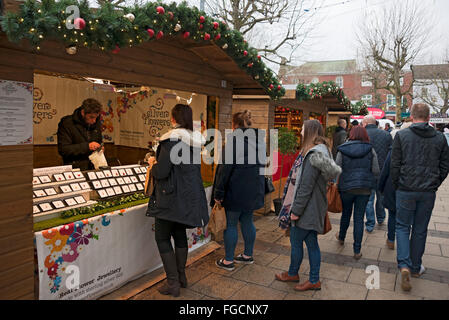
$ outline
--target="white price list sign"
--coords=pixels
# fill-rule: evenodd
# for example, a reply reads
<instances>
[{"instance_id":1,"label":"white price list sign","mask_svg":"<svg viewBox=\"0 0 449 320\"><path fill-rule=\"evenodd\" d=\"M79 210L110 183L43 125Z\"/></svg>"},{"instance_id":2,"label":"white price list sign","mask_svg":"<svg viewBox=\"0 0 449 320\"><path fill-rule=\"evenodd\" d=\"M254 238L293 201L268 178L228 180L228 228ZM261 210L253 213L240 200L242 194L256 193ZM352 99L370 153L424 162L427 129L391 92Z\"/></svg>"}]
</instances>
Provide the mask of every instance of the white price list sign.
<instances>
[{"instance_id":1,"label":"white price list sign","mask_svg":"<svg viewBox=\"0 0 449 320\"><path fill-rule=\"evenodd\" d=\"M33 84L30 83L0 80L0 146L13 145L32 144L33 140L32 136L33 132Z\"/></svg>"}]
</instances>

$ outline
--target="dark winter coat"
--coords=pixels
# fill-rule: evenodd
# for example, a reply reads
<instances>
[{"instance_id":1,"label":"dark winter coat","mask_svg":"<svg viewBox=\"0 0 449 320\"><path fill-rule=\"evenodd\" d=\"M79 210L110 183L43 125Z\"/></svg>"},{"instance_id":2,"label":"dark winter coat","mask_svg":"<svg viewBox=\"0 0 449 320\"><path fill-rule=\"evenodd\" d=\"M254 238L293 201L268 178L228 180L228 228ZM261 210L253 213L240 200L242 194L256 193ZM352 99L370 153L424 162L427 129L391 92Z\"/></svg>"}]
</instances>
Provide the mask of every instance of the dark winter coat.
<instances>
[{"instance_id":1,"label":"dark winter coat","mask_svg":"<svg viewBox=\"0 0 449 320\"><path fill-rule=\"evenodd\" d=\"M333 137L332 154L334 159L336 159L337 151L338 146L342 145L346 140L347 136L347 133L345 129L339 126L336 129L334 134Z\"/></svg>"},{"instance_id":2,"label":"dark winter coat","mask_svg":"<svg viewBox=\"0 0 449 320\"><path fill-rule=\"evenodd\" d=\"M391 173L393 186L396 190L420 192L435 192L447 176L449 171L449 148L445 138L442 133L437 131L427 123L414 123L408 128L401 130L396 134L393 145L391 163Z\"/></svg>"},{"instance_id":3,"label":"dark winter coat","mask_svg":"<svg viewBox=\"0 0 449 320\"><path fill-rule=\"evenodd\" d=\"M227 137L227 142L223 151L221 161L223 163L218 165L215 176L210 206L214 205L215 199L222 200L222 205L226 210L235 211L252 211L260 208L264 206L265 185L264 172L264 168L267 160L266 158L265 131L252 128L245 128L236 130ZM239 139L242 143L243 148L238 147ZM229 154L229 161L225 161Z\"/></svg>"},{"instance_id":4,"label":"dark winter coat","mask_svg":"<svg viewBox=\"0 0 449 320\"><path fill-rule=\"evenodd\" d=\"M337 162L342 168L342 173L339 179L338 190L341 192L346 192L352 190L363 189L367 189L371 190L376 188L376 177L380 172L376 153L372 145L368 143L356 140L349 141L338 147Z\"/></svg>"},{"instance_id":5,"label":"dark winter coat","mask_svg":"<svg viewBox=\"0 0 449 320\"><path fill-rule=\"evenodd\" d=\"M57 137L58 145L58 152L62 156L64 165L73 165L73 167L83 170L93 169L94 168L88 157L92 152L89 148L89 143L92 142L102 143L102 138L100 117L98 117L96 123L90 127L81 116L81 106L75 110L73 114L62 118L58 125Z\"/></svg>"},{"instance_id":6,"label":"dark winter coat","mask_svg":"<svg viewBox=\"0 0 449 320\"><path fill-rule=\"evenodd\" d=\"M155 180L155 186L152 197L154 197L155 203L155 207L151 206L151 198L147 211L147 215L157 218L180 223L192 227L202 227L208 224L209 218L207 202L206 196L201 175L201 165L200 158L201 146L204 144L205 140L200 133L193 133L188 130L179 128L172 130L161 137L159 145L156 152L157 163L152 167L151 173Z\"/></svg>"},{"instance_id":7,"label":"dark winter coat","mask_svg":"<svg viewBox=\"0 0 449 320\"><path fill-rule=\"evenodd\" d=\"M314 230L321 234L323 233L325 216L327 212L328 205L327 198L327 182L335 178L341 173L341 169L332 158L330 152L324 144L319 144L309 150L304 159L301 167L296 178L295 196L291 208L291 212L300 218L292 222L292 225L307 230Z\"/></svg>"},{"instance_id":8,"label":"dark winter coat","mask_svg":"<svg viewBox=\"0 0 449 320\"><path fill-rule=\"evenodd\" d=\"M384 130L379 129L376 125L370 124L365 127L367 131L370 141L377 155L379 164L379 169L382 170L387 155L390 148L392 144L392 137L390 133Z\"/></svg>"},{"instance_id":9,"label":"dark winter coat","mask_svg":"<svg viewBox=\"0 0 449 320\"><path fill-rule=\"evenodd\" d=\"M388 154L378 182L378 189L383 195L383 203L384 207L390 210L396 211L396 196L395 191L393 187L390 171L391 155L391 149Z\"/></svg>"}]
</instances>

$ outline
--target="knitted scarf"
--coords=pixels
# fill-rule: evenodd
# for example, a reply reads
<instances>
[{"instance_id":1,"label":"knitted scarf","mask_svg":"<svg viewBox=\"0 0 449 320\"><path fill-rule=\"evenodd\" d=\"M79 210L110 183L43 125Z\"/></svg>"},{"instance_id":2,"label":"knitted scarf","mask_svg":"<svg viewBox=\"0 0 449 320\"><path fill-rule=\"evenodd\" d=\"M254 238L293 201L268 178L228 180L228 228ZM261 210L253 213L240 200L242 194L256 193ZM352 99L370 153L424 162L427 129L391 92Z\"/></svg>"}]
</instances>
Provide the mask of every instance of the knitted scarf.
<instances>
[{"instance_id":1,"label":"knitted scarf","mask_svg":"<svg viewBox=\"0 0 449 320\"><path fill-rule=\"evenodd\" d=\"M297 174L299 169L300 171L303 161L303 157L301 152L296 159L291 169L285 184L283 196L283 204L278 217L279 221L279 226L284 230L289 228L291 220L290 219L290 212L291 206L294 200L295 185Z\"/></svg>"}]
</instances>

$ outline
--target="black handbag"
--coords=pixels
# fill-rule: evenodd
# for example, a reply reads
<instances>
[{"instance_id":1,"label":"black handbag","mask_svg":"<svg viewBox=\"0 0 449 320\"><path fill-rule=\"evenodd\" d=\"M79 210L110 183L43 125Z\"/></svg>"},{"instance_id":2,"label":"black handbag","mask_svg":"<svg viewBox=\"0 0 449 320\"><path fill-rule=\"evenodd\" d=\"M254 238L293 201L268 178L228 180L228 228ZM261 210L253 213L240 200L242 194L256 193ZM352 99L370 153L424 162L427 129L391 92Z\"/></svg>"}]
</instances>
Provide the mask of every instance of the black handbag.
<instances>
[{"instance_id":1,"label":"black handbag","mask_svg":"<svg viewBox=\"0 0 449 320\"><path fill-rule=\"evenodd\" d=\"M265 177L265 194L267 194L271 193L275 191L275 188L273 184L272 179L271 177Z\"/></svg>"}]
</instances>

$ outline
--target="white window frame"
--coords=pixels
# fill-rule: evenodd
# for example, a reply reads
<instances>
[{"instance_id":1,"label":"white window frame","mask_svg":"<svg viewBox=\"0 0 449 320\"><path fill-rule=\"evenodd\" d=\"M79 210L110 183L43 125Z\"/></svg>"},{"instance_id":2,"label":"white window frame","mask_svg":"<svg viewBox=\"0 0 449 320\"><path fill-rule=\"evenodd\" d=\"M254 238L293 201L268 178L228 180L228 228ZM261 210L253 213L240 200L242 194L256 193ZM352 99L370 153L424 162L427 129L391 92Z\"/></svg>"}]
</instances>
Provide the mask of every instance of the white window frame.
<instances>
[{"instance_id":1,"label":"white window frame","mask_svg":"<svg viewBox=\"0 0 449 320\"><path fill-rule=\"evenodd\" d=\"M363 87L371 87L372 85L372 83L369 79L368 81L366 76L362 76L361 85Z\"/></svg>"},{"instance_id":2,"label":"white window frame","mask_svg":"<svg viewBox=\"0 0 449 320\"><path fill-rule=\"evenodd\" d=\"M400 79L400 86L402 87L404 84L404 77L400 77L399 81Z\"/></svg>"},{"instance_id":3,"label":"white window frame","mask_svg":"<svg viewBox=\"0 0 449 320\"><path fill-rule=\"evenodd\" d=\"M392 94L387 94L387 96L385 97L387 97L386 101L387 107L396 106L396 97Z\"/></svg>"},{"instance_id":4,"label":"white window frame","mask_svg":"<svg viewBox=\"0 0 449 320\"><path fill-rule=\"evenodd\" d=\"M344 78L341 76L337 76L335 81L336 85L340 88L343 88L344 86Z\"/></svg>"},{"instance_id":5,"label":"white window frame","mask_svg":"<svg viewBox=\"0 0 449 320\"><path fill-rule=\"evenodd\" d=\"M368 95L362 95L361 101L365 103L368 106L372 106L372 95L370 94L366 94ZM366 102L369 100L369 103Z\"/></svg>"}]
</instances>

